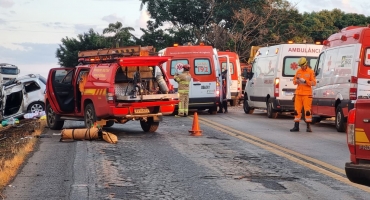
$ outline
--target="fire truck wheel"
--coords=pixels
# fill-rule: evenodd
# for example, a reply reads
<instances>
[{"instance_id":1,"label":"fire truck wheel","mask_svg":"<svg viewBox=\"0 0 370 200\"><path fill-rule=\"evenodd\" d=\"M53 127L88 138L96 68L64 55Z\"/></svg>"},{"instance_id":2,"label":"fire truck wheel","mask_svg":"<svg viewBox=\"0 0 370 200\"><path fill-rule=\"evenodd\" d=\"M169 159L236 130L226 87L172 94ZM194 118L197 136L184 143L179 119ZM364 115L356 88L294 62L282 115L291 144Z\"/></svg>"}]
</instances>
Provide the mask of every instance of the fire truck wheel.
<instances>
[{"instance_id":1,"label":"fire truck wheel","mask_svg":"<svg viewBox=\"0 0 370 200\"><path fill-rule=\"evenodd\" d=\"M340 105L338 105L336 111L335 122L335 126L338 132L345 132L346 122L346 120L343 113L342 109Z\"/></svg>"},{"instance_id":2,"label":"fire truck wheel","mask_svg":"<svg viewBox=\"0 0 370 200\"><path fill-rule=\"evenodd\" d=\"M85 120L85 124L86 128L91 128L94 124L96 122L96 118L95 111L94 107L92 103L90 103L86 105L85 110L85 116L84 114Z\"/></svg>"},{"instance_id":3,"label":"fire truck wheel","mask_svg":"<svg viewBox=\"0 0 370 200\"><path fill-rule=\"evenodd\" d=\"M144 132L148 132L152 133L156 131L159 125L159 122L154 122L152 117L151 117L147 119L147 121L142 120L141 119L140 124Z\"/></svg>"},{"instance_id":4,"label":"fire truck wheel","mask_svg":"<svg viewBox=\"0 0 370 200\"><path fill-rule=\"evenodd\" d=\"M115 120L108 120L107 122L106 120L106 125L103 126L105 127L109 127L113 126L115 122L113 121Z\"/></svg>"},{"instance_id":5,"label":"fire truck wheel","mask_svg":"<svg viewBox=\"0 0 370 200\"><path fill-rule=\"evenodd\" d=\"M254 109L249 106L248 101L249 100L245 99L243 105L244 112L247 114L253 114L254 110Z\"/></svg>"},{"instance_id":6,"label":"fire truck wheel","mask_svg":"<svg viewBox=\"0 0 370 200\"><path fill-rule=\"evenodd\" d=\"M47 102L46 109L47 123L49 128L53 130L60 130L62 129L64 124L64 120L58 120L59 117L58 116L53 110L51 106Z\"/></svg>"}]
</instances>

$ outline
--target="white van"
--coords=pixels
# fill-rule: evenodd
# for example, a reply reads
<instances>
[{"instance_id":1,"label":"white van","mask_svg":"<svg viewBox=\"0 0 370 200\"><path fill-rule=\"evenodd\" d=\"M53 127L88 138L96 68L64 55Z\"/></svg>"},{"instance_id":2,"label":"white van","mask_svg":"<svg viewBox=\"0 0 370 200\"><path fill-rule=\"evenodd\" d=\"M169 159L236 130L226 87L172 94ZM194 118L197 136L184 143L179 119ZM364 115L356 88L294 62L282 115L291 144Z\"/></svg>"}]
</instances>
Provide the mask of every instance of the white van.
<instances>
[{"instance_id":1,"label":"white van","mask_svg":"<svg viewBox=\"0 0 370 200\"><path fill-rule=\"evenodd\" d=\"M354 106L356 100L360 98L370 99L370 27L360 27L352 26L343 29L338 33L331 35L327 40L323 42L324 46L322 53L320 54L318 62L315 69L317 84L313 89L313 98L312 113L314 122L318 122L326 118L335 117L335 125L338 132L345 132L348 113Z\"/></svg>"},{"instance_id":2,"label":"white van","mask_svg":"<svg viewBox=\"0 0 370 200\"><path fill-rule=\"evenodd\" d=\"M243 105L245 113L252 114L255 108L260 109L267 109L267 116L270 118L276 118L278 113L294 111L294 105L292 100L296 87L293 83L293 78L298 68L299 68L298 63L299 58L306 57L310 66L314 68L318 57L322 49L323 45L307 44L282 44L268 47L261 47L256 54L252 66L252 73L248 76L249 80L245 88L244 99L244 105Z\"/></svg>"},{"instance_id":3,"label":"white van","mask_svg":"<svg viewBox=\"0 0 370 200\"><path fill-rule=\"evenodd\" d=\"M178 83L174 81L174 75L182 73L182 65L187 64L191 65L190 73L192 78L190 83L189 94L189 109L193 109L204 110L208 109L209 113L216 114L220 103L222 102L222 84L221 69L217 50L211 46L201 45L193 45L191 46L180 46L168 47L158 52L158 55L163 56L172 56L170 60L162 64L167 76L175 91L177 91ZM226 90L229 92L226 96L231 98L230 90ZM229 72L228 74L228 80L231 80Z\"/></svg>"}]
</instances>

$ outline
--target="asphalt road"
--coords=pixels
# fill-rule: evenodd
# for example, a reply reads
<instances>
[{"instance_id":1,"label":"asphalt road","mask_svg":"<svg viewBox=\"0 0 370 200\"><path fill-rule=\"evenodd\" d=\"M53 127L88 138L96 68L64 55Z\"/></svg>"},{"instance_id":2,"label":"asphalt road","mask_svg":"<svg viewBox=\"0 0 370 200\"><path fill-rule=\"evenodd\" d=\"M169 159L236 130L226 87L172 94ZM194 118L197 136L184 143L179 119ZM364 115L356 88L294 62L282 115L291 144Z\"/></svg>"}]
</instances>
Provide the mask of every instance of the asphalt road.
<instances>
[{"instance_id":1,"label":"asphalt road","mask_svg":"<svg viewBox=\"0 0 370 200\"><path fill-rule=\"evenodd\" d=\"M292 116L280 116L276 119L268 119L264 112L257 112L251 115L244 114L242 107L232 107L227 114L210 115L199 111L199 125L204 134L198 137L190 136L189 131L193 123L193 117L181 118L165 116L156 133L143 133L138 122L133 121L123 125L116 125L106 130L117 135L119 139L118 144L110 144L103 141L89 141L59 142L60 131L47 131L40 140L40 145L11 184L3 193L9 199L295 199L368 199L370 188L350 183L343 174L345 164L349 159L345 133L337 133L331 121L326 121L312 127L313 133L306 133L304 123L301 123L301 131L297 133L288 132L293 125ZM79 122L68 122L64 128L80 128L84 125Z\"/></svg>"}]
</instances>

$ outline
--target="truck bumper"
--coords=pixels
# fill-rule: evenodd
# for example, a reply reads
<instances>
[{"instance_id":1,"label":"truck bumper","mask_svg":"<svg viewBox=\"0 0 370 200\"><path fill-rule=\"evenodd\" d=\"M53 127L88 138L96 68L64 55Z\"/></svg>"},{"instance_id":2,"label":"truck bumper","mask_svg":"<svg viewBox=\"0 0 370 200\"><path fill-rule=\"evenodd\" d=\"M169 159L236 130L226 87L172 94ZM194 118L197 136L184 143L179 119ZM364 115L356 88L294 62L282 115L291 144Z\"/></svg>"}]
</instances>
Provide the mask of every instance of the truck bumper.
<instances>
[{"instance_id":1,"label":"truck bumper","mask_svg":"<svg viewBox=\"0 0 370 200\"><path fill-rule=\"evenodd\" d=\"M350 181L356 183L364 185L370 186L370 164L355 164L351 162L347 162L345 165L345 171L347 176Z\"/></svg>"}]
</instances>

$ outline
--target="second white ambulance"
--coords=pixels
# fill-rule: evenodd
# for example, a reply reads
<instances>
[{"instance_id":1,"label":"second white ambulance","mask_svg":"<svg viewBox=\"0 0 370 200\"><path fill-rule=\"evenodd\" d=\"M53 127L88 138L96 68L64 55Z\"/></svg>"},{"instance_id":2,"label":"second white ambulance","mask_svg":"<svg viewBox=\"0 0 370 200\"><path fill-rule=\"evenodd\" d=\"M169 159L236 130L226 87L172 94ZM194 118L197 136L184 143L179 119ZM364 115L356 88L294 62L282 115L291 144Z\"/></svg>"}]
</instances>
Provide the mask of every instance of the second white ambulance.
<instances>
[{"instance_id":1,"label":"second white ambulance","mask_svg":"<svg viewBox=\"0 0 370 200\"><path fill-rule=\"evenodd\" d=\"M323 47L322 45L310 44L282 44L268 47L261 47L256 54L252 64L252 73L249 74L249 80L245 88L244 99L244 105L243 105L245 113L252 114L255 109L262 109L267 110L267 116L270 118L276 118L279 113L286 112L290 112L294 111L294 104L292 100L296 87L293 83L293 78L299 67L298 62L299 58L306 57L311 68L313 68Z\"/></svg>"}]
</instances>

